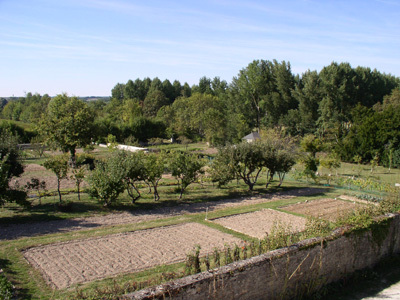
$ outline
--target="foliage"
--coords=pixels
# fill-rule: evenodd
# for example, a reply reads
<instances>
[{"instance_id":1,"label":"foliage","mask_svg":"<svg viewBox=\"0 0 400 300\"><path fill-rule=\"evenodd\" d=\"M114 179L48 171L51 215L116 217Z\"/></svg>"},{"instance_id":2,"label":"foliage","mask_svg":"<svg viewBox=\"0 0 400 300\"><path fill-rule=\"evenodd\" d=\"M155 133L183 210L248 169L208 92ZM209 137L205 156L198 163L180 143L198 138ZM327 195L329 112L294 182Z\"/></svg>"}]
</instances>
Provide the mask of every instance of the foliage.
<instances>
[{"instance_id":1,"label":"foliage","mask_svg":"<svg viewBox=\"0 0 400 300\"><path fill-rule=\"evenodd\" d=\"M333 154L329 154L319 160L321 166L329 170L330 174L328 175L331 176L332 174L334 169L338 169L340 167L341 163L340 159L337 155ZM329 180L328 183L329 185Z\"/></svg>"},{"instance_id":2,"label":"foliage","mask_svg":"<svg viewBox=\"0 0 400 300\"><path fill-rule=\"evenodd\" d=\"M23 127L21 122L20 122L1 120L0 125L0 135L9 134L11 134L18 137L18 141L24 143L29 143L31 139L35 137L35 134L32 129L32 126L28 125Z\"/></svg>"},{"instance_id":3,"label":"foliage","mask_svg":"<svg viewBox=\"0 0 400 300\"><path fill-rule=\"evenodd\" d=\"M200 175L204 173L203 169L205 162L193 154L182 152L175 152L170 155L168 167L172 174L178 181L178 186L180 193L179 199L181 199L184 192L189 185L197 180Z\"/></svg>"},{"instance_id":4,"label":"foliage","mask_svg":"<svg viewBox=\"0 0 400 300\"><path fill-rule=\"evenodd\" d=\"M91 173L88 178L90 185L89 192L91 196L96 198L105 206L109 206L116 201L118 197L125 189L125 184L124 180L125 174L125 169L121 163L119 156L116 155L111 157L105 161L98 161L95 166L95 169Z\"/></svg>"},{"instance_id":5,"label":"foliage","mask_svg":"<svg viewBox=\"0 0 400 300\"><path fill-rule=\"evenodd\" d=\"M74 168L72 168L72 174L70 177L71 180L74 180L77 190L78 196L78 201L80 201L80 186L84 179L86 174L86 167L81 165Z\"/></svg>"},{"instance_id":6,"label":"foliage","mask_svg":"<svg viewBox=\"0 0 400 300\"><path fill-rule=\"evenodd\" d=\"M61 180L67 178L68 169L68 158L64 155L57 155L49 158L45 161L43 165L46 169L50 170L56 175L57 179L57 189L59 197L59 202L61 205L62 201L62 197L60 187Z\"/></svg>"},{"instance_id":7,"label":"foliage","mask_svg":"<svg viewBox=\"0 0 400 300\"><path fill-rule=\"evenodd\" d=\"M87 104L75 97L68 97L65 93L52 98L48 105L46 112L40 122L38 128L41 135L45 138L45 142L50 146L61 149L64 152L70 152L70 164L75 166L75 152L77 147L83 147L90 143L93 136L92 133L92 125L94 120L94 116L88 108Z\"/></svg>"},{"instance_id":8,"label":"foliage","mask_svg":"<svg viewBox=\"0 0 400 300\"><path fill-rule=\"evenodd\" d=\"M227 146L220 148L212 167L215 169L221 167L223 168L215 171L214 174L219 174L223 176L214 178L214 180L222 180L220 184L224 183L227 179L232 178L242 179L251 192L264 166L264 150L260 142L247 143L246 141L239 144ZM229 163L225 166L223 166L224 162ZM224 174L223 172L228 172Z\"/></svg>"},{"instance_id":9,"label":"foliage","mask_svg":"<svg viewBox=\"0 0 400 300\"><path fill-rule=\"evenodd\" d=\"M297 153L293 141L289 138L283 138L281 139L276 136L272 135L265 137L263 141L258 141L251 143L243 142L237 145L231 145L220 148L218 153L214 160L210 171L212 181L218 182L219 186L224 185L234 179L242 179L244 183L248 186L251 192L258 179L261 172L265 169L267 170L267 186L272 180L275 174L279 175L280 186L281 185L287 172L292 168L296 161Z\"/></svg>"},{"instance_id":10,"label":"foliage","mask_svg":"<svg viewBox=\"0 0 400 300\"><path fill-rule=\"evenodd\" d=\"M39 203L41 204L41 198L43 197L43 193L47 192L46 191L46 183L44 180L40 180L39 178L32 177L31 180L26 183L26 188L29 190L35 190L37 195L39 199Z\"/></svg>"},{"instance_id":11,"label":"foliage","mask_svg":"<svg viewBox=\"0 0 400 300\"><path fill-rule=\"evenodd\" d=\"M126 186L126 189L131 199L132 203L141 197L140 191L137 185L139 182L144 180L144 156L142 152L137 152L133 153L122 151L117 151L116 156L120 162L120 166L123 170L124 174L123 175L123 179Z\"/></svg>"},{"instance_id":12,"label":"foliage","mask_svg":"<svg viewBox=\"0 0 400 300\"><path fill-rule=\"evenodd\" d=\"M295 100L292 96L291 90L294 89L294 77L291 71L290 63L283 61L280 63L276 61L254 60L245 68L239 71L238 76L234 78L231 87L231 91L235 98L240 99L239 101L244 101L246 119L252 129L252 127L260 128L261 124L277 125L280 119L288 110L297 108L297 104Z\"/></svg>"},{"instance_id":13,"label":"foliage","mask_svg":"<svg viewBox=\"0 0 400 300\"><path fill-rule=\"evenodd\" d=\"M3 273L3 270L0 269L0 299L3 300L10 300L14 299L14 288L10 281L8 281L8 280Z\"/></svg>"},{"instance_id":14,"label":"foliage","mask_svg":"<svg viewBox=\"0 0 400 300\"><path fill-rule=\"evenodd\" d=\"M21 190L16 187L12 188L9 185L10 180L14 177L20 176L23 172L23 167L20 161L20 154L18 150L17 145L18 137L12 134L10 131L6 130L0 136L0 207L2 206L7 202L15 202L21 205L26 206L29 204L26 200L26 192Z\"/></svg>"},{"instance_id":15,"label":"foliage","mask_svg":"<svg viewBox=\"0 0 400 300\"><path fill-rule=\"evenodd\" d=\"M153 188L154 201L158 201L160 198L157 188L158 184L162 177L165 167L166 161L164 153L158 155L154 153L146 154L143 163L143 174L142 178L147 184Z\"/></svg>"},{"instance_id":16,"label":"foliage","mask_svg":"<svg viewBox=\"0 0 400 300\"><path fill-rule=\"evenodd\" d=\"M303 173L306 177L311 178L315 181L317 181L316 173L318 169L319 163L319 159L316 158L311 155L306 155L303 159L304 168Z\"/></svg>"},{"instance_id":17,"label":"foliage","mask_svg":"<svg viewBox=\"0 0 400 300\"><path fill-rule=\"evenodd\" d=\"M296 162L298 155L298 150L295 142L293 138L288 137L284 137L280 135L275 131L271 131L262 136L262 147L264 152L263 163L267 171L267 181L266 188L271 182L275 174L278 174L279 180L279 186L281 186L285 177L285 175L289 172Z\"/></svg>"}]
</instances>

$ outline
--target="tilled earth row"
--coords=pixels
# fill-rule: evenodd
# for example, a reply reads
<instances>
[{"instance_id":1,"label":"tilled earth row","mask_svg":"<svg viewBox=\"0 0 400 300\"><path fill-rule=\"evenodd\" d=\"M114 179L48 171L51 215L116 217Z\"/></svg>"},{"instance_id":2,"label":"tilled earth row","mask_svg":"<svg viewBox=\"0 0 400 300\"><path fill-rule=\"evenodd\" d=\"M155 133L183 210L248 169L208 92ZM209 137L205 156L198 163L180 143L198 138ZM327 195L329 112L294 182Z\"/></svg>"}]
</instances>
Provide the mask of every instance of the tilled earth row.
<instances>
[{"instance_id":1,"label":"tilled earth row","mask_svg":"<svg viewBox=\"0 0 400 300\"><path fill-rule=\"evenodd\" d=\"M26 250L23 255L32 265L41 271L46 281L51 285L59 289L66 288L74 284L86 282L119 274L134 272L160 265L183 261L188 253L193 250L195 245L200 245L202 253L210 253L215 247L221 248L226 244L241 244L241 240L233 236L201 224L195 223L185 223L183 224L112 235L104 237L87 239L36 247Z\"/></svg>"}]
</instances>

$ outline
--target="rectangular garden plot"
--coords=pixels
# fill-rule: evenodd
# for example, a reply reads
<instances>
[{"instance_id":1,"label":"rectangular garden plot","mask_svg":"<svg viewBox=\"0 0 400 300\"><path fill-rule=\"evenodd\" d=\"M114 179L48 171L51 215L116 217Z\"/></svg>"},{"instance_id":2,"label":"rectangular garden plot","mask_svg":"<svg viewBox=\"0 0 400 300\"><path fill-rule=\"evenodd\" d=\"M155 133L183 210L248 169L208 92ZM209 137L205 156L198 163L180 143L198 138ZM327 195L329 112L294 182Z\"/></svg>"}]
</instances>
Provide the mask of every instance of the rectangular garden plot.
<instances>
[{"instance_id":1,"label":"rectangular garden plot","mask_svg":"<svg viewBox=\"0 0 400 300\"><path fill-rule=\"evenodd\" d=\"M303 202L283 207L282 208L283 210L318 218L321 218L332 221L336 220L340 216L349 213L355 209L359 208L362 204L354 202L345 201L333 199L320 199L307 202Z\"/></svg>"},{"instance_id":2,"label":"rectangular garden plot","mask_svg":"<svg viewBox=\"0 0 400 300\"><path fill-rule=\"evenodd\" d=\"M295 216L291 214L286 213L270 209L264 209L256 212L246 213L214 219L212 221L225 227L244 234L261 239L271 232L274 226L280 224L286 228L290 228L294 232L298 232L305 229L306 219L302 217Z\"/></svg>"},{"instance_id":3,"label":"rectangular garden plot","mask_svg":"<svg viewBox=\"0 0 400 300\"><path fill-rule=\"evenodd\" d=\"M130 273L164 264L169 264L186 260L186 254L192 251L195 245L201 245L202 253L211 252L214 247L222 248L226 244L239 244L241 240L230 235L197 223L186 223L178 225L164 227L106 236L98 238L92 238L83 240L66 242L31 248L24 252L24 256L32 265L40 270L48 283L60 289L65 288L77 283L82 283L124 273Z\"/></svg>"}]
</instances>

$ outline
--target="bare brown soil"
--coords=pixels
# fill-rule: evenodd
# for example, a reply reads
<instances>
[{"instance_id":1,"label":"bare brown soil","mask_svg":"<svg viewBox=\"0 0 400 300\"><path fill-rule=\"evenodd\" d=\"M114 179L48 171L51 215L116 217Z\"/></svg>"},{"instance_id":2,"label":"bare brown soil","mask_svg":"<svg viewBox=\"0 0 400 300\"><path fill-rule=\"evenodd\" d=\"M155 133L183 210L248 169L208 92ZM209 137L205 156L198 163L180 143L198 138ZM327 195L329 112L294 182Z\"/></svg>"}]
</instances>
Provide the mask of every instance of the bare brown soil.
<instances>
[{"instance_id":1,"label":"bare brown soil","mask_svg":"<svg viewBox=\"0 0 400 300\"><path fill-rule=\"evenodd\" d=\"M214 247L222 248L226 244L240 244L241 240L230 235L197 223L186 223L177 225L112 235L104 237L87 239L63 243L59 243L32 248L24 252L25 258L34 266L39 269L48 283L59 289L66 288L74 284L86 282L119 274L134 272L160 265L184 261L186 256L196 245L200 245L202 253L210 253Z\"/></svg>"},{"instance_id":2,"label":"bare brown soil","mask_svg":"<svg viewBox=\"0 0 400 300\"><path fill-rule=\"evenodd\" d=\"M46 189L49 191L57 191L57 178L53 173L42 166L37 164L29 164L24 167L24 172L21 177L13 178L10 183L11 186L15 186L17 184L22 187L26 185L28 181L29 181L34 177L46 182ZM68 190L76 188L75 182L68 178L60 180L60 186L61 190ZM81 188L86 187L87 183L85 181L81 183Z\"/></svg>"},{"instance_id":3,"label":"bare brown soil","mask_svg":"<svg viewBox=\"0 0 400 300\"><path fill-rule=\"evenodd\" d=\"M363 204L359 203L339 200L333 199L320 199L311 201L304 202L282 207L286 211L288 211L309 216L334 221L339 217L344 215L360 207Z\"/></svg>"},{"instance_id":4,"label":"bare brown soil","mask_svg":"<svg viewBox=\"0 0 400 300\"><path fill-rule=\"evenodd\" d=\"M225 227L244 234L257 238L262 239L272 232L274 226L284 226L292 232L298 232L305 229L306 219L302 217L295 216L290 214L270 209L265 209L258 211L249 213L245 213L211 220L212 221Z\"/></svg>"}]
</instances>

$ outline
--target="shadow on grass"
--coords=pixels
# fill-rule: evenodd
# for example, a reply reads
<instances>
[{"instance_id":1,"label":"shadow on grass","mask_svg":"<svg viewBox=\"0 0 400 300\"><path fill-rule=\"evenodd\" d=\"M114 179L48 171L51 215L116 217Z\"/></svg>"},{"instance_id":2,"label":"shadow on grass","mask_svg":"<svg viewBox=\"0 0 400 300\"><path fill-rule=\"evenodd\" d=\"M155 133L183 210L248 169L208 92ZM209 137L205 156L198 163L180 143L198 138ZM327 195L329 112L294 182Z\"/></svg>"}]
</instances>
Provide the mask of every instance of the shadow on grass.
<instances>
[{"instance_id":1,"label":"shadow on grass","mask_svg":"<svg viewBox=\"0 0 400 300\"><path fill-rule=\"evenodd\" d=\"M103 225L104 224L93 222L88 222L83 219L66 219L54 217L51 219L47 219L44 221L32 222L32 218L29 216L29 223L12 224L11 226L4 226L2 229L2 233L0 236L0 240L9 240L16 239L24 237L29 237L48 234L52 234L72 231L77 230L95 228Z\"/></svg>"},{"instance_id":2,"label":"shadow on grass","mask_svg":"<svg viewBox=\"0 0 400 300\"><path fill-rule=\"evenodd\" d=\"M0 269L1 269L9 274L14 274L15 272L10 271L9 267L11 264L10 260L6 259L0 258Z\"/></svg>"}]
</instances>

